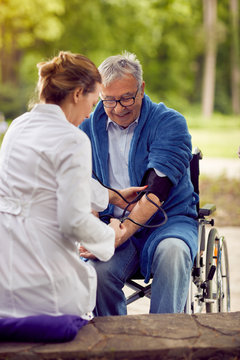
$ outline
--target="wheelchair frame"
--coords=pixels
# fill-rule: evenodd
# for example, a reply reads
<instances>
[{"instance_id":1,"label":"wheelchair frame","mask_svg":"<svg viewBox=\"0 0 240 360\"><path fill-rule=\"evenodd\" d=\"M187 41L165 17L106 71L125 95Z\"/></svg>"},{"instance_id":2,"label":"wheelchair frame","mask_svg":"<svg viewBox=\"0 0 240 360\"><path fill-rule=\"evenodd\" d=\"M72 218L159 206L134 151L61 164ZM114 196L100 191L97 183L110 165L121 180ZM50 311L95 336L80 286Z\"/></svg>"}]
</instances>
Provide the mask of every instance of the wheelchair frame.
<instances>
[{"instance_id":1,"label":"wheelchair frame","mask_svg":"<svg viewBox=\"0 0 240 360\"><path fill-rule=\"evenodd\" d=\"M217 230L214 226L214 219L208 219L209 216L213 214L216 209L215 204L207 204L201 208L197 205L198 217L198 250L191 273L188 298L185 306L184 313L191 314L205 312L230 312L230 287L229 266L227 246L224 236L219 236ZM151 283L144 286L137 281L144 279L139 271L126 281L126 285L132 289L134 293L126 298L127 305L145 296L151 298ZM194 148L193 157L190 165L191 179L194 187L194 191L199 195L199 162L202 158L202 153L198 148ZM210 225L211 228L208 234L206 244L206 226Z\"/></svg>"}]
</instances>

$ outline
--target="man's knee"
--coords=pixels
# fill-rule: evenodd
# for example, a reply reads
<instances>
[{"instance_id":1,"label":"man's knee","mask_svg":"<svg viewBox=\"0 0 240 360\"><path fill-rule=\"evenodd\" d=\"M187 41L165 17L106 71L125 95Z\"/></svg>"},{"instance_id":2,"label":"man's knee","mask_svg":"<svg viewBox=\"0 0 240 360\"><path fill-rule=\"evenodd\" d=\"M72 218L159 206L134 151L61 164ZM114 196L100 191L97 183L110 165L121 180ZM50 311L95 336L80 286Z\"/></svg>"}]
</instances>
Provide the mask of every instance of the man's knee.
<instances>
[{"instance_id":1,"label":"man's knee","mask_svg":"<svg viewBox=\"0 0 240 360\"><path fill-rule=\"evenodd\" d=\"M168 238L161 241L158 245L155 252L153 262L153 266L155 270L162 264L165 268L169 268L169 267L173 268L177 266L183 266L187 268L191 267L191 263L192 263L190 250L187 244L183 240L176 238Z\"/></svg>"}]
</instances>

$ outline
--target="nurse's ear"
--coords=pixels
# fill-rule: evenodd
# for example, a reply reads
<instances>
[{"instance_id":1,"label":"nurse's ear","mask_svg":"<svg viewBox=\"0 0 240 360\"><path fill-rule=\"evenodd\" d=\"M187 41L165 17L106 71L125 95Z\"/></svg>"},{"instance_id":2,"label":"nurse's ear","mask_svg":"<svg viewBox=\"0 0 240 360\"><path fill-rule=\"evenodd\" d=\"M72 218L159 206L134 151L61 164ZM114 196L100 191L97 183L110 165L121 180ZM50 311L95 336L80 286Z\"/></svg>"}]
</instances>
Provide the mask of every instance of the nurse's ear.
<instances>
[{"instance_id":1,"label":"nurse's ear","mask_svg":"<svg viewBox=\"0 0 240 360\"><path fill-rule=\"evenodd\" d=\"M73 99L74 103L76 103L77 104L81 99L83 95L83 89L80 87L76 88L73 92Z\"/></svg>"}]
</instances>

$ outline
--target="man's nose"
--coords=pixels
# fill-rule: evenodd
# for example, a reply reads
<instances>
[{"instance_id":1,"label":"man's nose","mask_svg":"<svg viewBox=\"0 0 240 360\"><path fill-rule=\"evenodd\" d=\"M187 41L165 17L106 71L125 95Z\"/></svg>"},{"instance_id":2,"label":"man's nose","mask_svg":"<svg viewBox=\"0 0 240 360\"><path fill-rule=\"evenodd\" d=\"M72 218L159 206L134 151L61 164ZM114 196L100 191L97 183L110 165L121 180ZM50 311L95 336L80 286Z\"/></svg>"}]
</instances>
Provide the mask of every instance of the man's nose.
<instances>
[{"instance_id":1,"label":"man's nose","mask_svg":"<svg viewBox=\"0 0 240 360\"><path fill-rule=\"evenodd\" d=\"M116 106L115 106L114 110L116 113L120 113L126 108L119 103L121 102L117 102Z\"/></svg>"}]
</instances>

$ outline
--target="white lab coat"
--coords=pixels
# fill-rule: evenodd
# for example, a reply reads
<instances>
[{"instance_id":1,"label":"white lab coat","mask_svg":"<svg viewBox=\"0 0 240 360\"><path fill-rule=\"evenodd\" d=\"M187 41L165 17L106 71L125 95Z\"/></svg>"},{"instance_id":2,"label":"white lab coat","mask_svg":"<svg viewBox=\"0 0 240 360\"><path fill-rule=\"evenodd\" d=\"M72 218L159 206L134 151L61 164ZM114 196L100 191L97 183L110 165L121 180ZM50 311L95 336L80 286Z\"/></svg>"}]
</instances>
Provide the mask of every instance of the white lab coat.
<instances>
[{"instance_id":1,"label":"white lab coat","mask_svg":"<svg viewBox=\"0 0 240 360\"><path fill-rule=\"evenodd\" d=\"M114 252L114 230L91 214L91 148L89 139L82 131L70 124L59 106L47 104L40 104L35 106L31 112L24 114L13 121L6 134L0 151L0 317L12 316L19 317L43 313L55 315L66 314L82 315L93 310L96 296L96 274L93 267L79 258L76 242L80 243L102 261L110 259ZM107 203L106 192L103 197Z\"/></svg>"}]
</instances>

